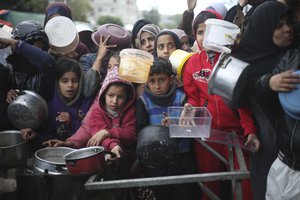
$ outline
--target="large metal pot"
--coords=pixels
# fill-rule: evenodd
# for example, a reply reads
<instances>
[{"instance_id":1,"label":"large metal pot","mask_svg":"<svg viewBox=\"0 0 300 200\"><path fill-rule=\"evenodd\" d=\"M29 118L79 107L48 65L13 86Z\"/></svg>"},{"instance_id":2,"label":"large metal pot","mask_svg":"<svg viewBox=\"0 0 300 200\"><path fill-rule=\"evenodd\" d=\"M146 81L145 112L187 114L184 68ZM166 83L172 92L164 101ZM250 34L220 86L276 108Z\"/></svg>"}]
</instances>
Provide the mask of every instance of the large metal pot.
<instances>
[{"instance_id":1,"label":"large metal pot","mask_svg":"<svg viewBox=\"0 0 300 200\"><path fill-rule=\"evenodd\" d=\"M100 146L93 146L95 147L90 147L82 148L78 150L71 152L65 155L64 158L66 162L67 168L70 174L75 175L83 175L96 173L98 171L104 168L106 163L105 162L105 154L110 154L115 157L115 154L111 152L107 151L104 150L104 147Z\"/></svg>"},{"instance_id":2,"label":"large metal pot","mask_svg":"<svg viewBox=\"0 0 300 200\"><path fill-rule=\"evenodd\" d=\"M20 166L25 166L27 162L28 150L27 142L22 138L20 131L16 130L8 130L4 131L0 131L0 167L3 168L14 168Z\"/></svg>"},{"instance_id":3,"label":"large metal pot","mask_svg":"<svg viewBox=\"0 0 300 200\"><path fill-rule=\"evenodd\" d=\"M232 106L236 106L240 104L241 97L245 94L247 85L247 80L249 72L246 68L250 65L243 61L233 57L228 54L222 53L218 61L215 65L213 70L210 76L208 84L208 92L211 94L215 94L220 96Z\"/></svg>"},{"instance_id":4,"label":"large metal pot","mask_svg":"<svg viewBox=\"0 0 300 200\"><path fill-rule=\"evenodd\" d=\"M7 111L9 119L14 126L20 129L26 128L30 128L34 130L38 128L44 121L47 118L48 114L48 110L46 101L38 94L32 91L28 90L23 90L25 91L20 91L19 94L16 99L11 102L8 107L8 111Z\"/></svg>"},{"instance_id":5,"label":"large metal pot","mask_svg":"<svg viewBox=\"0 0 300 200\"><path fill-rule=\"evenodd\" d=\"M151 168L163 168L168 167L174 165L177 159L179 154L178 139L174 138L170 138L169 133L169 128L164 126L156 125L152 125L146 127L139 131L138 136L137 144L137 148L136 152L138 160L142 163Z\"/></svg>"},{"instance_id":6,"label":"large metal pot","mask_svg":"<svg viewBox=\"0 0 300 200\"><path fill-rule=\"evenodd\" d=\"M33 165L35 174L51 174L53 175L66 174L68 173L65 160L64 161L64 156L68 153L69 153L75 150L75 149L70 148L66 147L48 147L39 150L35 152L34 160L34 164Z\"/></svg>"}]
</instances>

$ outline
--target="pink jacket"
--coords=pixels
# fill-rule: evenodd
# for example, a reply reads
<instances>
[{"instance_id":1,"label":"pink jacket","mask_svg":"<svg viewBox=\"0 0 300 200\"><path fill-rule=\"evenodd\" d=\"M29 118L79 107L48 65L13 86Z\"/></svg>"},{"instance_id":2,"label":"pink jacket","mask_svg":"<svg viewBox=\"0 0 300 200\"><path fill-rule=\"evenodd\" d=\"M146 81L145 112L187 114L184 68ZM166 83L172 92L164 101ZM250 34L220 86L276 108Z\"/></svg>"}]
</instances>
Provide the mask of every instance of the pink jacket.
<instances>
[{"instance_id":1,"label":"pink jacket","mask_svg":"<svg viewBox=\"0 0 300 200\"><path fill-rule=\"evenodd\" d=\"M117 145L123 146L130 145L136 143L137 137L136 132L136 128L135 110L133 105L135 98L135 92L134 88L131 83L125 80L119 78L116 67L110 72L108 73L104 81L99 94L99 101L95 101L83 121L81 126L75 134L67 139L75 145L75 148L80 148L85 147L89 139L96 133L101 130L106 129L109 133L110 137L105 139L104 140L101 145L106 149L110 150ZM126 84L128 84L131 91L127 93L132 95L125 107L119 112L117 116L114 116L107 112L105 108L104 101L105 92L109 85L116 82L120 82Z\"/></svg>"}]
</instances>

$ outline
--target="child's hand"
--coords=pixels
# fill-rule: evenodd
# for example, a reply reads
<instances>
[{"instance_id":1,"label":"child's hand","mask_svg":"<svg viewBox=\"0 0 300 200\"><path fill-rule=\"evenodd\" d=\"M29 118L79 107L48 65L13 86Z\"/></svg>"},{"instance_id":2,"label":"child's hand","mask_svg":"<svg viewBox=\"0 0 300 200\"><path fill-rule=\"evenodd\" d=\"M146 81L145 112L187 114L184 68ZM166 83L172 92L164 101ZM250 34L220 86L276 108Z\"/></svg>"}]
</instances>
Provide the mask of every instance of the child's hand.
<instances>
[{"instance_id":1,"label":"child's hand","mask_svg":"<svg viewBox=\"0 0 300 200\"><path fill-rule=\"evenodd\" d=\"M111 160L116 160L120 159L121 155L123 151L121 147L118 145L117 145L110 151L116 155L115 157L111 157L111 155L108 155L110 156L106 159Z\"/></svg>"},{"instance_id":2,"label":"child's hand","mask_svg":"<svg viewBox=\"0 0 300 200\"><path fill-rule=\"evenodd\" d=\"M43 145L47 145L49 147L61 147L61 146L65 147L69 147L73 148L74 145L70 141L66 140L68 141L63 141L55 139L51 139L53 140L50 140L43 142Z\"/></svg>"},{"instance_id":3,"label":"child's hand","mask_svg":"<svg viewBox=\"0 0 300 200\"><path fill-rule=\"evenodd\" d=\"M0 37L0 49L7 48L5 47L12 46L10 47L15 48L16 45L18 41L14 39L8 38L4 38Z\"/></svg>"},{"instance_id":4,"label":"child's hand","mask_svg":"<svg viewBox=\"0 0 300 200\"><path fill-rule=\"evenodd\" d=\"M162 127L163 126L167 126L168 127L170 123L169 122L169 117L167 113L163 112L164 117L161 122Z\"/></svg>"},{"instance_id":5,"label":"child's hand","mask_svg":"<svg viewBox=\"0 0 300 200\"><path fill-rule=\"evenodd\" d=\"M35 132L31 129L29 128L25 128L20 130L22 138L26 140L31 140L37 136L39 134Z\"/></svg>"},{"instance_id":6,"label":"child's hand","mask_svg":"<svg viewBox=\"0 0 300 200\"><path fill-rule=\"evenodd\" d=\"M253 152L257 152L260 147L260 142L255 134L248 134L247 136L246 143L245 141L244 146L248 148L249 151Z\"/></svg>"},{"instance_id":7,"label":"child's hand","mask_svg":"<svg viewBox=\"0 0 300 200\"><path fill-rule=\"evenodd\" d=\"M62 123L65 123L66 125L70 125L71 121L71 117L69 113L67 112L58 112L57 114L59 115L56 117L56 121L58 121Z\"/></svg>"},{"instance_id":8,"label":"child's hand","mask_svg":"<svg viewBox=\"0 0 300 200\"><path fill-rule=\"evenodd\" d=\"M197 0L187 0L188 10L188 11L192 12L195 8L197 4Z\"/></svg>"},{"instance_id":9,"label":"child's hand","mask_svg":"<svg viewBox=\"0 0 300 200\"><path fill-rule=\"evenodd\" d=\"M100 146L103 140L107 138L108 136L109 138L109 134L107 130L104 129L98 132L90 138L90 139L87 144L87 146Z\"/></svg>"},{"instance_id":10,"label":"child's hand","mask_svg":"<svg viewBox=\"0 0 300 200\"><path fill-rule=\"evenodd\" d=\"M179 123L181 125L186 126L191 125L195 125L194 119L193 118L195 115L195 110L194 110L192 105L188 103L185 103L184 108L180 116Z\"/></svg>"},{"instance_id":11,"label":"child's hand","mask_svg":"<svg viewBox=\"0 0 300 200\"><path fill-rule=\"evenodd\" d=\"M14 100L16 99L20 92L19 90L10 90L7 94L6 102L9 103L10 103Z\"/></svg>"}]
</instances>

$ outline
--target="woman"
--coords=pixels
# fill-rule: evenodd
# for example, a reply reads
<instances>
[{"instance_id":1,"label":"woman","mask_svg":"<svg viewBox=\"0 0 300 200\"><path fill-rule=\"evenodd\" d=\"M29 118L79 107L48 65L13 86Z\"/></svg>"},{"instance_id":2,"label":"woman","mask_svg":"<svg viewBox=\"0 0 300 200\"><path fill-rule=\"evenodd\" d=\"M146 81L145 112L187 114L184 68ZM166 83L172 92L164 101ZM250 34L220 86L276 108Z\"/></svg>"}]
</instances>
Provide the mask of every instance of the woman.
<instances>
[{"instance_id":1,"label":"woman","mask_svg":"<svg viewBox=\"0 0 300 200\"><path fill-rule=\"evenodd\" d=\"M253 199L265 199L266 179L270 166L277 156L278 151L276 147L276 132L274 128L280 106L277 97L275 93L266 93L260 88L254 86L258 79L258 78L265 74L270 73L278 62L287 49L293 42L293 32L291 24L289 22L287 6L278 2L273 1L269 2L266 2L257 7L253 13L239 46L234 53L236 57L251 64L249 67L249 90L247 90L247 98L250 99L251 104L256 120L258 127L258 136L263 147L256 153L250 155L250 169L253 193L255 198Z\"/></svg>"}]
</instances>

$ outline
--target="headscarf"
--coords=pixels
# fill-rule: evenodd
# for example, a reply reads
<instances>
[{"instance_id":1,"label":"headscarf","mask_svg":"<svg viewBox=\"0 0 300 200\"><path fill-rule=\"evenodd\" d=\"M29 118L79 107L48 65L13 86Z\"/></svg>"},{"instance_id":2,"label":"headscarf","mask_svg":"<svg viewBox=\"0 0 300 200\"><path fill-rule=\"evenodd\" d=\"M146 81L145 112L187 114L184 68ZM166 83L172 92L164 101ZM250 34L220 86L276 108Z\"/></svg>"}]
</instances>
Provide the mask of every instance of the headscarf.
<instances>
[{"instance_id":1,"label":"headscarf","mask_svg":"<svg viewBox=\"0 0 300 200\"><path fill-rule=\"evenodd\" d=\"M253 13L239 45L233 55L238 58L249 63L247 79L248 90L249 99L253 102L259 102L255 104L254 112L257 112L258 108L263 110L269 120L273 123L278 113L280 107L276 93L268 93L255 86L256 81L262 76L268 73L271 73L274 68L288 48L281 48L275 45L273 41L273 34L279 22L288 12L288 8L282 3L274 1L269 1L263 3L256 8Z\"/></svg>"},{"instance_id":2,"label":"headscarf","mask_svg":"<svg viewBox=\"0 0 300 200\"><path fill-rule=\"evenodd\" d=\"M187 34L182 30L180 29L171 29L172 33L173 31L178 37L180 41L181 39L182 38L185 36L188 38Z\"/></svg>"},{"instance_id":3,"label":"headscarf","mask_svg":"<svg viewBox=\"0 0 300 200\"><path fill-rule=\"evenodd\" d=\"M224 19L227 13L227 9L223 2L213 2L211 3L210 3L208 7L207 6L206 10L213 10L219 13L222 17L222 19Z\"/></svg>"},{"instance_id":4,"label":"headscarf","mask_svg":"<svg viewBox=\"0 0 300 200\"><path fill-rule=\"evenodd\" d=\"M174 40L176 49L181 49L181 44L179 39L177 35L173 32L169 30L164 30L160 32L156 37L154 44L154 57L157 57L157 41L160 36L165 35L170 35Z\"/></svg>"},{"instance_id":5,"label":"headscarf","mask_svg":"<svg viewBox=\"0 0 300 200\"><path fill-rule=\"evenodd\" d=\"M132 30L131 41L133 48L137 48L135 42L136 42L136 38L139 31L143 26L147 24L151 24L151 22L149 20L145 19L139 19L141 20L136 21L134 25Z\"/></svg>"},{"instance_id":6,"label":"headscarf","mask_svg":"<svg viewBox=\"0 0 300 200\"><path fill-rule=\"evenodd\" d=\"M73 20L72 16L71 11L68 5L62 2L56 2L49 4L45 12L44 27L49 20L51 16L55 14L60 14L58 15L67 17L73 21Z\"/></svg>"},{"instance_id":7,"label":"headscarf","mask_svg":"<svg viewBox=\"0 0 300 200\"><path fill-rule=\"evenodd\" d=\"M138 31L136 39L136 44L135 42L136 48L139 48L140 46L140 44L142 32L147 32L155 37L159 34L160 30L161 29L157 26L153 24L147 24L145 25Z\"/></svg>"},{"instance_id":8,"label":"headscarf","mask_svg":"<svg viewBox=\"0 0 300 200\"><path fill-rule=\"evenodd\" d=\"M288 9L284 4L274 1L268 1L258 6L253 13L251 17L248 25L243 36L239 45L236 50L233 54L238 58L242 60L251 64L251 79L254 81L259 77L267 73L270 73L284 53L288 49L277 47L273 41L273 34L278 24L284 15L287 15Z\"/></svg>"}]
</instances>

